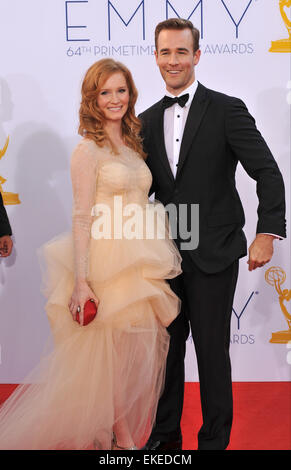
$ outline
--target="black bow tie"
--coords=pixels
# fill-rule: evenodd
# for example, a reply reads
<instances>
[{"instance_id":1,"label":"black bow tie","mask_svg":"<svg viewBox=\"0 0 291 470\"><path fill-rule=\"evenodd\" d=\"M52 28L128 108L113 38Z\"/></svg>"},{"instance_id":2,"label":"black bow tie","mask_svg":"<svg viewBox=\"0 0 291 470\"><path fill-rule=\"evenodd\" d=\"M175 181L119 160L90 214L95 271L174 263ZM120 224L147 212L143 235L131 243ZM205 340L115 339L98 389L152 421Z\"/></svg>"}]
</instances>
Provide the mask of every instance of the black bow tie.
<instances>
[{"instance_id":1,"label":"black bow tie","mask_svg":"<svg viewBox=\"0 0 291 470\"><path fill-rule=\"evenodd\" d=\"M182 107L184 107L189 98L189 94L186 94L179 97L172 98L166 95L163 99L162 101L163 109L166 109L177 103Z\"/></svg>"}]
</instances>

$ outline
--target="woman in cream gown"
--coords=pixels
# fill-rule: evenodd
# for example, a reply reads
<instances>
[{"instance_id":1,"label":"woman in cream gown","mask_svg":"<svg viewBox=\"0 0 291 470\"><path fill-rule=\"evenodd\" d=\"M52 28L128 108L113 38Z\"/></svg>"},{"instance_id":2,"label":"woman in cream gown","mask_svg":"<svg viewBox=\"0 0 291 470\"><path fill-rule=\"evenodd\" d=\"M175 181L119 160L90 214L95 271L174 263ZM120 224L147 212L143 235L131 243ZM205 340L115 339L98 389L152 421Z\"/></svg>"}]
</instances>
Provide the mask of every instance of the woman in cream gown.
<instances>
[{"instance_id":1,"label":"woman in cream gown","mask_svg":"<svg viewBox=\"0 0 291 470\"><path fill-rule=\"evenodd\" d=\"M134 114L137 93L129 71L125 66L110 59L103 59L90 67L83 81L79 133L87 132L74 150L71 159L71 173L73 192L73 217L72 232L60 235L40 248L44 269L44 288L47 299L46 309L53 337L53 350L43 354L38 365L0 408L0 449L133 449L145 441L153 426L158 400L163 388L169 337L166 328L179 314L180 302L165 280L181 274L181 257L169 234L164 208L159 203L149 203L148 193L152 180L151 174L145 162L139 137L140 125ZM83 326L83 309L85 301L92 298L98 306L97 315L90 324ZM79 306L81 323L75 320ZM138 223L133 225L133 213Z\"/></svg>"}]
</instances>

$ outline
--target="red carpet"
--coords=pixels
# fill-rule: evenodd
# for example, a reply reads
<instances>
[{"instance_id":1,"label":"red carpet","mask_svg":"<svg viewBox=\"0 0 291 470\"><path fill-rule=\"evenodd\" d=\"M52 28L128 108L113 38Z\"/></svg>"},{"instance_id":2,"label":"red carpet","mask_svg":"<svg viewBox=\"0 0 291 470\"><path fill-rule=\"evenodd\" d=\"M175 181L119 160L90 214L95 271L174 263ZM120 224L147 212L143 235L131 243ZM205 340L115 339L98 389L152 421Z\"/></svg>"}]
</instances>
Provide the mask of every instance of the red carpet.
<instances>
[{"instance_id":1,"label":"red carpet","mask_svg":"<svg viewBox=\"0 0 291 470\"><path fill-rule=\"evenodd\" d=\"M257 383L251 382L240 382L233 384L234 408L234 419L230 442L228 450L291 450L291 382L261 382ZM184 411L182 421L182 429L184 445L183 448L188 450L197 448L197 433L202 423L198 383L186 383L185 394Z\"/></svg>"},{"instance_id":2,"label":"red carpet","mask_svg":"<svg viewBox=\"0 0 291 470\"><path fill-rule=\"evenodd\" d=\"M254 383L233 383L234 403L234 420L229 450L291 450L291 382L286 382ZM197 434L202 422L199 393L199 383L186 383L185 394L184 411L182 421L182 428L184 445L183 448L189 450L197 448ZM4 401L14 389L16 385L2 384L0 387L0 403Z\"/></svg>"}]
</instances>

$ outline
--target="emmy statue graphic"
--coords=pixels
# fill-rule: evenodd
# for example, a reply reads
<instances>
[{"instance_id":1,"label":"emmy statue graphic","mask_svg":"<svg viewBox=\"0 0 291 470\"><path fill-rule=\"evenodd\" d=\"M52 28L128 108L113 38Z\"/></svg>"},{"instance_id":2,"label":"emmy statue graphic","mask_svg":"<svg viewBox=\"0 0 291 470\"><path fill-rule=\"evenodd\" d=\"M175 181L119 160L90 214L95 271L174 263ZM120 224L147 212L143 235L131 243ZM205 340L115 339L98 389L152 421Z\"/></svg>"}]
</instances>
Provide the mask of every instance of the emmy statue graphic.
<instances>
[{"instance_id":1,"label":"emmy statue graphic","mask_svg":"<svg viewBox=\"0 0 291 470\"><path fill-rule=\"evenodd\" d=\"M290 301L291 297L291 290L285 289L282 292L281 286L285 281L286 277L286 273L282 268L278 267L270 267L265 274L265 279L267 283L274 286L279 296L279 301L281 309L286 320L288 325L288 330L272 333L272 337L270 340L271 343L288 343L291 339L291 314L287 310L284 301Z\"/></svg>"},{"instance_id":2,"label":"emmy statue graphic","mask_svg":"<svg viewBox=\"0 0 291 470\"><path fill-rule=\"evenodd\" d=\"M279 6L281 15L286 27L288 32L289 38L272 41L271 46L272 47L268 50L271 52L291 52L291 22L286 13L285 8L286 7L287 8L291 7L291 0L279 0Z\"/></svg>"},{"instance_id":3,"label":"emmy statue graphic","mask_svg":"<svg viewBox=\"0 0 291 470\"><path fill-rule=\"evenodd\" d=\"M2 190L2 186L6 181L6 179L1 176L0 177L0 192L2 193L3 201L5 205L11 205L20 204L20 202L18 194L10 192L6 192ZM0 150L0 159L4 156L8 147L9 141L9 137L7 137L4 147Z\"/></svg>"}]
</instances>

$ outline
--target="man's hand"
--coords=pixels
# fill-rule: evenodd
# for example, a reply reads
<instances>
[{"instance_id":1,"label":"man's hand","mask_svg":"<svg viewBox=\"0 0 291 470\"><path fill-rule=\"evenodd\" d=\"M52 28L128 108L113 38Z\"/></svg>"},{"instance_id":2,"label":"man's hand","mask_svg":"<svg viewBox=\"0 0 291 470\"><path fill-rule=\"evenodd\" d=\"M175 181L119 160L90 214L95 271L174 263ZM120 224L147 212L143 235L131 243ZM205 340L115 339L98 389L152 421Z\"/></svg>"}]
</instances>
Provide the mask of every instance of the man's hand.
<instances>
[{"instance_id":1,"label":"man's hand","mask_svg":"<svg viewBox=\"0 0 291 470\"><path fill-rule=\"evenodd\" d=\"M0 237L0 256L2 257L6 257L10 255L12 250L13 244L13 242L10 236L9 235L5 235L5 236Z\"/></svg>"},{"instance_id":2,"label":"man's hand","mask_svg":"<svg viewBox=\"0 0 291 470\"><path fill-rule=\"evenodd\" d=\"M249 258L247 262L249 265L249 272L255 269L258 267L262 267L271 260L273 253L273 241L276 237L272 235L266 234L257 234L256 238L251 245L249 249Z\"/></svg>"}]
</instances>

